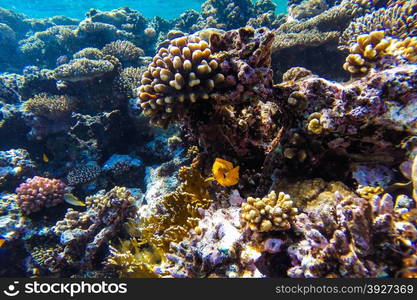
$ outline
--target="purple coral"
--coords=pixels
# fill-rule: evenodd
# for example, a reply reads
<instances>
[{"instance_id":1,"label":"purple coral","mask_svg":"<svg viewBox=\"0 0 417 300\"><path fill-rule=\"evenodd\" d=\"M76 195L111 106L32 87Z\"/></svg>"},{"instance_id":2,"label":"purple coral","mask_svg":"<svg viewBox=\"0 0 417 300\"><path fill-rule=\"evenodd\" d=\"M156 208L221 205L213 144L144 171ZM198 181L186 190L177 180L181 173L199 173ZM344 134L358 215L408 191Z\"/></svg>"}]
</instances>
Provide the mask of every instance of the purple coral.
<instances>
[{"instance_id":1,"label":"purple coral","mask_svg":"<svg viewBox=\"0 0 417 300\"><path fill-rule=\"evenodd\" d=\"M65 191L65 184L61 180L57 179L50 179L36 176L27 180L23 183L16 189L17 197L17 202L19 207L21 211L24 215L28 215L32 213L37 212L44 208L49 208L57 205L63 202L63 199Z\"/></svg>"}]
</instances>

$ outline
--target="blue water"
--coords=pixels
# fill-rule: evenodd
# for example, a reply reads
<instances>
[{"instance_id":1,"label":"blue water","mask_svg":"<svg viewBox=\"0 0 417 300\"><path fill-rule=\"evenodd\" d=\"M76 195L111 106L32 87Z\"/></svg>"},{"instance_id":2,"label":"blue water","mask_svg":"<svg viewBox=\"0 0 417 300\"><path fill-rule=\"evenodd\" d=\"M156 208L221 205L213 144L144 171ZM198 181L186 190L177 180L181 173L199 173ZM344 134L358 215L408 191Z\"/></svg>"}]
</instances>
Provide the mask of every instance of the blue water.
<instances>
[{"instance_id":1,"label":"blue water","mask_svg":"<svg viewBox=\"0 0 417 300\"><path fill-rule=\"evenodd\" d=\"M158 16L169 19L177 17L187 9L194 9L200 12L200 8L204 0L17 0L13 1L9 0L0 0L0 7L17 11L25 14L30 17L41 18L62 15L69 17L82 19L87 11L91 8L94 8L105 11L125 6L138 10L146 17L151 17ZM276 13L286 12L286 0L273 0L277 5Z\"/></svg>"}]
</instances>

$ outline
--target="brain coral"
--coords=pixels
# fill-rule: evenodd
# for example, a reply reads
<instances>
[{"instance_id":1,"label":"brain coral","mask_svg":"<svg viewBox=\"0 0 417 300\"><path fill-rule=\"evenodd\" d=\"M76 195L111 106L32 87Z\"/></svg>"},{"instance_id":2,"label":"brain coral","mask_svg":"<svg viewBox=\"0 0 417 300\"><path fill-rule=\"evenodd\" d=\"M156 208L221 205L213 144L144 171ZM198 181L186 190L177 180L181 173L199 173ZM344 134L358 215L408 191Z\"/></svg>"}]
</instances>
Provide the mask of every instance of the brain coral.
<instances>
[{"instance_id":1,"label":"brain coral","mask_svg":"<svg viewBox=\"0 0 417 300\"><path fill-rule=\"evenodd\" d=\"M23 214L26 215L39 211L43 208L47 208L55 206L62 202L65 191L65 184L61 181L57 179L50 179L36 176L27 180L23 183L16 189L17 197L17 202L20 209Z\"/></svg>"},{"instance_id":2,"label":"brain coral","mask_svg":"<svg viewBox=\"0 0 417 300\"><path fill-rule=\"evenodd\" d=\"M213 55L208 43L196 36L189 36L177 38L171 41L168 48L161 48L143 75L138 95L140 105L144 110L145 116L151 117L151 123L161 126L164 126L171 121L179 118L178 114L182 113L190 104L202 100L208 100L215 87L221 84L225 83L225 76L219 72L219 60Z\"/></svg>"}]
</instances>

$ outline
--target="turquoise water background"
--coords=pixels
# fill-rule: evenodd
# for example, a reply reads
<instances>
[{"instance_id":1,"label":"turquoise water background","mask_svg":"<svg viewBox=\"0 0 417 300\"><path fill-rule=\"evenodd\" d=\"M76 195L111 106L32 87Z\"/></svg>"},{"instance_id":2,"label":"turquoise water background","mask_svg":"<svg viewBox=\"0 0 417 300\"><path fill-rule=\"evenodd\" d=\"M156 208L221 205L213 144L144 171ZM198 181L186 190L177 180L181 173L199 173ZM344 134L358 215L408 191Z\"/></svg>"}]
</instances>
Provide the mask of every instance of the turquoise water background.
<instances>
[{"instance_id":1,"label":"turquoise water background","mask_svg":"<svg viewBox=\"0 0 417 300\"><path fill-rule=\"evenodd\" d=\"M17 11L25 14L29 17L41 18L59 15L64 15L70 17L82 19L87 11L91 8L96 8L102 10L109 10L120 7L125 6L138 10L146 17L151 17L158 16L169 19L174 18L178 16L187 9L194 9L200 12L200 8L204 0L14 0L0 0L0 7ZM286 0L273 0L278 5L276 11L278 13L286 11Z\"/></svg>"}]
</instances>

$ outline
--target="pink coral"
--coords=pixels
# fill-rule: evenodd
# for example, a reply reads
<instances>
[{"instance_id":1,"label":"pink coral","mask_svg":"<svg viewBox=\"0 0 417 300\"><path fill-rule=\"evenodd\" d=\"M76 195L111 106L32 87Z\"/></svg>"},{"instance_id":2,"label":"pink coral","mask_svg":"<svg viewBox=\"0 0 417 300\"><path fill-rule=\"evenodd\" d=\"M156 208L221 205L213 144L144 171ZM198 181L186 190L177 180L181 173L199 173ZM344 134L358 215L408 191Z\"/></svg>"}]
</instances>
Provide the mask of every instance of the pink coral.
<instances>
[{"instance_id":1,"label":"pink coral","mask_svg":"<svg viewBox=\"0 0 417 300\"><path fill-rule=\"evenodd\" d=\"M28 179L23 183L16 189L17 197L17 202L20 209L23 214L26 215L39 211L44 208L47 208L55 206L63 202L63 198L65 191L65 184L61 180L57 179L51 179L35 176L35 177Z\"/></svg>"}]
</instances>

